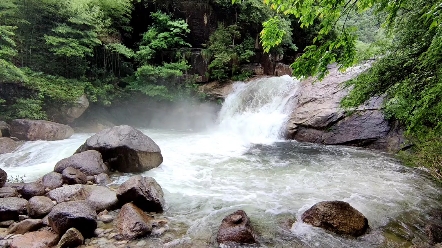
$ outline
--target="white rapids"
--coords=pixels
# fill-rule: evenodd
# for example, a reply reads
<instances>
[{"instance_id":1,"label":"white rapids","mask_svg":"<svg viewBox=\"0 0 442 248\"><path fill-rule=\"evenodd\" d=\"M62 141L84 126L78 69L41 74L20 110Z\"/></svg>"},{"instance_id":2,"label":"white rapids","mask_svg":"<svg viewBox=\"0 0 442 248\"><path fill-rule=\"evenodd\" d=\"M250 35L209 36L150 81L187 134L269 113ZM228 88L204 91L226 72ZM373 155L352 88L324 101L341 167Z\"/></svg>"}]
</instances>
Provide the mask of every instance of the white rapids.
<instances>
[{"instance_id":1,"label":"white rapids","mask_svg":"<svg viewBox=\"0 0 442 248\"><path fill-rule=\"evenodd\" d=\"M394 159L382 153L347 147L314 145L281 140L281 129L288 117L292 98L296 93L298 81L286 76L255 80L248 83L237 83L221 109L217 125L203 132L141 129L161 147L164 160L163 165L142 174L155 178L164 190L167 207L165 214L170 220L171 231L176 240L181 239L192 243L192 247L214 247L216 233L222 218L238 209L245 210L258 234L261 247L408 247L411 241L418 242L424 234L422 227L428 218L426 214L434 208L440 208L440 187L435 184L423 173L404 167ZM51 170L57 161L72 154L92 134L75 134L71 139L50 142L46 141L28 142L14 153L0 155L0 166L12 177L25 176L26 181L35 180ZM297 221L303 212L317 202L325 200L342 200L348 202L367 217L371 230L368 234L356 239L350 239L331 234ZM114 185L124 182L131 174L113 177Z\"/></svg>"}]
</instances>

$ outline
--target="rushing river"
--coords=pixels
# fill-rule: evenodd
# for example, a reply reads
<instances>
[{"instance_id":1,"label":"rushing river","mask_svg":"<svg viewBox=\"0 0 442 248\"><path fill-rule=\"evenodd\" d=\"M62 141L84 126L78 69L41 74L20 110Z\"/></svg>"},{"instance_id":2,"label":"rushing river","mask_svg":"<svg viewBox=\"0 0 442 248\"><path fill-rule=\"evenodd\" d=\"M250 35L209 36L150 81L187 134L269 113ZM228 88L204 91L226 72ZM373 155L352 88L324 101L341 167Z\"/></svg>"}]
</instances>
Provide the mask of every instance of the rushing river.
<instances>
[{"instance_id":1,"label":"rushing river","mask_svg":"<svg viewBox=\"0 0 442 248\"><path fill-rule=\"evenodd\" d=\"M202 132L141 129L161 147L164 160L163 165L142 174L155 178L164 190L167 207L165 214L170 221L169 233L176 239L181 239L192 247L210 247L214 245L217 230L223 218L238 209L246 210L259 237L259 243L265 247L407 247L413 243L419 244L425 235L423 229L430 211L441 206L440 188L424 174L405 167L389 156L382 153L347 147L317 145L280 140L280 131L288 117L291 96L295 94L298 82L287 77L261 79L247 84L237 83L234 91L226 100L222 108L216 125ZM27 142L16 153L0 155L0 167L4 169L13 177L25 175L25 181L32 181L51 171L57 161L72 154L91 134L75 134L71 139L50 142L44 141ZM326 200L340 200L348 202L367 217L371 230L368 234L356 239L340 237L298 222L302 213L314 204ZM127 174L113 177L113 184L120 184L132 175Z\"/></svg>"}]
</instances>

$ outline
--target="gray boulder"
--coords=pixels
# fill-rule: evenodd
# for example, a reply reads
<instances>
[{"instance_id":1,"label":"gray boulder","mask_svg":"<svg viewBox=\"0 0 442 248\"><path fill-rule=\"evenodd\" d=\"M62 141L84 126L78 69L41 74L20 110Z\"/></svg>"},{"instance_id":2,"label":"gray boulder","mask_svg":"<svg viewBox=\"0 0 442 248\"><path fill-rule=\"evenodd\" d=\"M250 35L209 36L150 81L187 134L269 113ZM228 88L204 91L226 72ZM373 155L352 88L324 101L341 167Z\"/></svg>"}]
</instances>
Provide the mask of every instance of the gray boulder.
<instances>
[{"instance_id":1,"label":"gray boulder","mask_svg":"<svg viewBox=\"0 0 442 248\"><path fill-rule=\"evenodd\" d=\"M48 192L48 197L58 203L70 201L75 201L84 200L86 197L86 193L84 189L83 185L77 184L75 185L65 185L62 187L54 189Z\"/></svg>"},{"instance_id":2,"label":"gray boulder","mask_svg":"<svg viewBox=\"0 0 442 248\"><path fill-rule=\"evenodd\" d=\"M0 221L14 220L18 220L19 216L19 215L23 215L27 213L28 201L24 199L15 197L11 197L7 198L0 198Z\"/></svg>"},{"instance_id":3,"label":"gray boulder","mask_svg":"<svg viewBox=\"0 0 442 248\"><path fill-rule=\"evenodd\" d=\"M56 121L62 123L71 123L73 122L83 114L89 106L89 102L86 96L87 95L83 95L79 97L75 100L75 101L63 104L61 107L60 104L51 106L48 110L50 116Z\"/></svg>"},{"instance_id":4,"label":"gray boulder","mask_svg":"<svg viewBox=\"0 0 442 248\"><path fill-rule=\"evenodd\" d=\"M89 150L94 150L99 151L102 155L104 162L108 163L110 169L117 170L121 172L141 172L149 170L158 166L162 163L163 159L160 148L158 146L154 141L140 131L132 127L125 125L105 129L86 140L86 141L77 151L77 153L83 152Z\"/></svg>"},{"instance_id":5,"label":"gray boulder","mask_svg":"<svg viewBox=\"0 0 442 248\"><path fill-rule=\"evenodd\" d=\"M84 237L92 237L97 226L97 215L95 211L87 202L83 201L72 201L70 202L64 202L59 204L55 206L49 214L48 217L49 224L53 230L59 234L64 234L67 230L71 228L75 228L81 232Z\"/></svg>"},{"instance_id":6,"label":"gray boulder","mask_svg":"<svg viewBox=\"0 0 442 248\"><path fill-rule=\"evenodd\" d=\"M101 173L101 174L94 176L94 182L99 185L104 186L110 183L111 183L111 181L108 175L104 173Z\"/></svg>"},{"instance_id":7,"label":"gray boulder","mask_svg":"<svg viewBox=\"0 0 442 248\"><path fill-rule=\"evenodd\" d=\"M18 195L18 191L14 188L10 187L3 187L1 188L0 189L0 198L15 197L19 196Z\"/></svg>"},{"instance_id":8,"label":"gray boulder","mask_svg":"<svg viewBox=\"0 0 442 248\"><path fill-rule=\"evenodd\" d=\"M117 197L120 202L123 203L133 202L137 206L145 211L150 212L163 212L165 204L164 199L164 195L161 186L153 178L149 177L143 177L139 175L130 178L119 187L117 191Z\"/></svg>"},{"instance_id":9,"label":"gray boulder","mask_svg":"<svg viewBox=\"0 0 442 248\"><path fill-rule=\"evenodd\" d=\"M87 176L82 172L81 171L71 167L67 167L62 171L62 175L63 181L65 184L71 184L69 185L76 184L86 184L87 182Z\"/></svg>"},{"instance_id":10,"label":"gray boulder","mask_svg":"<svg viewBox=\"0 0 442 248\"><path fill-rule=\"evenodd\" d=\"M0 168L0 188L2 188L5 184L7 180L7 174L4 170Z\"/></svg>"},{"instance_id":11,"label":"gray boulder","mask_svg":"<svg viewBox=\"0 0 442 248\"><path fill-rule=\"evenodd\" d=\"M121 209L117 217L116 221L116 225L118 232L122 237L124 239L130 240L145 236L146 235L151 233L152 229L152 224L151 222L152 218L145 213L138 207L131 203L126 203Z\"/></svg>"},{"instance_id":12,"label":"gray boulder","mask_svg":"<svg viewBox=\"0 0 442 248\"><path fill-rule=\"evenodd\" d=\"M33 218L42 218L48 214L52 209L55 205L51 199L45 196L35 196L30 199L29 200L28 211L28 215Z\"/></svg>"},{"instance_id":13,"label":"gray boulder","mask_svg":"<svg viewBox=\"0 0 442 248\"><path fill-rule=\"evenodd\" d=\"M357 237L365 234L369 227L368 221L365 216L346 202L340 201L324 201L316 204L306 211L301 217L303 222L313 225L335 233Z\"/></svg>"},{"instance_id":14,"label":"gray boulder","mask_svg":"<svg viewBox=\"0 0 442 248\"><path fill-rule=\"evenodd\" d=\"M14 151L20 146L24 143L23 142L14 140L10 138L6 137L1 137L0 140L0 154L4 154L13 152Z\"/></svg>"},{"instance_id":15,"label":"gray boulder","mask_svg":"<svg viewBox=\"0 0 442 248\"><path fill-rule=\"evenodd\" d=\"M254 236L254 232L252 228L250 220L247 215L243 210L239 210L227 216L223 219L218 231L217 238L218 244L222 244L228 247L238 247L242 245L258 244Z\"/></svg>"},{"instance_id":16,"label":"gray boulder","mask_svg":"<svg viewBox=\"0 0 442 248\"><path fill-rule=\"evenodd\" d=\"M41 120L17 119L12 121L11 126L11 136L17 138L21 140L31 140L29 141L38 140L59 140L66 139L72 136L75 131L69 126L53 122Z\"/></svg>"},{"instance_id":17,"label":"gray boulder","mask_svg":"<svg viewBox=\"0 0 442 248\"><path fill-rule=\"evenodd\" d=\"M46 188L51 190L62 186L63 184L63 179L61 174L56 172L51 172L45 175L44 175L41 181L42 185Z\"/></svg>"},{"instance_id":18,"label":"gray boulder","mask_svg":"<svg viewBox=\"0 0 442 248\"><path fill-rule=\"evenodd\" d=\"M79 153L73 155L67 158L63 159L56 164L54 170L55 172L62 173L67 167L71 167L79 170L88 176L92 176L108 172L108 168L103 162L102 155L96 151L92 150L90 151L86 151Z\"/></svg>"},{"instance_id":19,"label":"gray boulder","mask_svg":"<svg viewBox=\"0 0 442 248\"><path fill-rule=\"evenodd\" d=\"M29 199L35 196L41 196L45 194L45 187L39 182L35 182L31 183L25 183L25 184L20 192L23 198L28 199Z\"/></svg>"},{"instance_id":20,"label":"gray boulder","mask_svg":"<svg viewBox=\"0 0 442 248\"><path fill-rule=\"evenodd\" d=\"M60 239L60 240L58 243L57 248L62 248L77 247L83 244L84 242L84 238L80 231L79 231L75 228L71 228L66 231L66 232Z\"/></svg>"}]
</instances>

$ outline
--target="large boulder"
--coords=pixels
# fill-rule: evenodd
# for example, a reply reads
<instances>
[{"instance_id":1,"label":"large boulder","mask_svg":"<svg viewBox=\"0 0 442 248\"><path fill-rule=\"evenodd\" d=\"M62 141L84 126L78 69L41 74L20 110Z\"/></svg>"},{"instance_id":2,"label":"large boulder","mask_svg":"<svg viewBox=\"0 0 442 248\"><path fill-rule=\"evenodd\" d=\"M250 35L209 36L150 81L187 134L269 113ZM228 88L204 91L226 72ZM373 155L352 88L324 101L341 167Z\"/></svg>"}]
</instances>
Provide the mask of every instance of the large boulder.
<instances>
[{"instance_id":1,"label":"large boulder","mask_svg":"<svg viewBox=\"0 0 442 248\"><path fill-rule=\"evenodd\" d=\"M126 203L121 209L117 217L116 222L116 226L118 231L122 238L130 240L145 236L146 235L151 233L152 229L152 224L151 222L152 218L145 213L138 207L131 203Z\"/></svg>"},{"instance_id":2,"label":"large boulder","mask_svg":"<svg viewBox=\"0 0 442 248\"><path fill-rule=\"evenodd\" d=\"M54 231L61 235L65 233L69 228L75 228L81 232L84 237L92 237L97 226L97 215L95 211L87 202L83 201L73 201L69 202L64 202L59 204L55 206L49 214L48 217L49 224Z\"/></svg>"},{"instance_id":3,"label":"large boulder","mask_svg":"<svg viewBox=\"0 0 442 248\"><path fill-rule=\"evenodd\" d=\"M84 185L77 184L75 185L65 185L62 187L54 189L48 192L48 197L58 203L70 201L74 201L85 200L87 196L87 194L83 186Z\"/></svg>"},{"instance_id":4,"label":"large boulder","mask_svg":"<svg viewBox=\"0 0 442 248\"><path fill-rule=\"evenodd\" d=\"M73 135L74 131L72 128L66 125L48 121L40 120L17 119L12 121L11 126L11 136L15 137L21 140L28 140L32 141L37 140L60 140L68 138Z\"/></svg>"},{"instance_id":5,"label":"large boulder","mask_svg":"<svg viewBox=\"0 0 442 248\"><path fill-rule=\"evenodd\" d=\"M223 219L218 231L217 238L217 242L228 247L238 247L242 245L248 245L257 243L254 237L254 232L252 228L250 220L247 215L243 210L239 210L227 216Z\"/></svg>"},{"instance_id":6,"label":"large boulder","mask_svg":"<svg viewBox=\"0 0 442 248\"><path fill-rule=\"evenodd\" d=\"M10 197L8 198L0 198L0 221L13 220L18 220L19 215L22 215L27 213L28 201L24 199L15 197Z\"/></svg>"},{"instance_id":7,"label":"large boulder","mask_svg":"<svg viewBox=\"0 0 442 248\"><path fill-rule=\"evenodd\" d=\"M122 172L142 172L157 167L162 163L163 159L160 148L158 146L152 139L145 135L140 131L132 127L126 125L122 125L103 130L86 140L86 141L77 151L77 153L83 152L89 150L94 150L99 151L102 155L104 162L108 163L110 168Z\"/></svg>"},{"instance_id":8,"label":"large boulder","mask_svg":"<svg viewBox=\"0 0 442 248\"><path fill-rule=\"evenodd\" d=\"M0 154L10 153L16 150L22 143L21 141L16 141L10 138L6 137L1 137L0 140Z\"/></svg>"},{"instance_id":9,"label":"large boulder","mask_svg":"<svg viewBox=\"0 0 442 248\"><path fill-rule=\"evenodd\" d=\"M33 218L42 218L48 214L52 209L55 205L51 199L45 196L35 196L30 199L29 200L28 211L28 215Z\"/></svg>"},{"instance_id":10,"label":"large boulder","mask_svg":"<svg viewBox=\"0 0 442 248\"><path fill-rule=\"evenodd\" d=\"M148 212L163 212L165 204L164 199L164 195L161 186L153 178L149 177L143 177L138 175L130 178L119 187L117 193L117 197L120 202L123 203L133 202L135 205Z\"/></svg>"},{"instance_id":11,"label":"large boulder","mask_svg":"<svg viewBox=\"0 0 442 248\"><path fill-rule=\"evenodd\" d=\"M56 121L62 123L71 123L73 122L83 114L89 106L89 102L86 96L87 95L82 95L72 102L66 103L61 106L59 104L55 106L51 106L48 111L50 116Z\"/></svg>"},{"instance_id":12,"label":"large boulder","mask_svg":"<svg viewBox=\"0 0 442 248\"><path fill-rule=\"evenodd\" d=\"M99 152L92 150L75 154L67 158L61 160L55 165L54 170L55 172L62 173L65 168L71 167L79 170L88 176L92 176L108 172L108 168L103 162L102 156Z\"/></svg>"},{"instance_id":13,"label":"large boulder","mask_svg":"<svg viewBox=\"0 0 442 248\"><path fill-rule=\"evenodd\" d=\"M12 241L9 247L12 248L44 248L51 247L57 244L58 240L58 235L50 231L46 230L42 230L40 231L39 231L27 233L23 235L15 237Z\"/></svg>"},{"instance_id":14,"label":"large boulder","mask_svg":"<svg viewBox=\"0 0 442 248\"><path fill-rule=\"evenodd\" d=\"M335 233L357 237L365 234L369 227L368 222L364 215L350 205L349 203L341 201L324 201L316 204L306 211L301 217L303 222L313 225L313 226L322 228Z\"/></svg>"},{"instance_id":15,"label":"large boulder","mask_svg":"<svg viewBox=\"0 0 442 248\"><path fill-rule=\"evenodd\" d=\"M0 188L2 188L5 184L7 180L7 174L4 170L0 168Z\"/></svg>"}]
</instances>

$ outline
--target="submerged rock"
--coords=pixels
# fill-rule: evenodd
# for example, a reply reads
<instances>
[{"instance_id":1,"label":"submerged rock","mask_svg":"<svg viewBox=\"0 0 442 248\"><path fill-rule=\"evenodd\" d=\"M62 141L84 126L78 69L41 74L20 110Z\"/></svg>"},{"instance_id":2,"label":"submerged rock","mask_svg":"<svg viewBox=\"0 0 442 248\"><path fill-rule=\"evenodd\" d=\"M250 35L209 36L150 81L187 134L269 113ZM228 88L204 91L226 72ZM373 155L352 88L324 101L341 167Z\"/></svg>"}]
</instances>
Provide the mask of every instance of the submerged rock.
<instances>
[{"instance_id":1,"label":"submerged rock","mask_svg":"<svg viewBox=\"0 0 442 248\"><path fill-rule=\"evenodd\" d=\"M237 247L241 245L248 244L257 244L257 243L254 237L254 232L251 225L250 220L247 215L243 210L239 210L227 216L223 219L218 231L217 237L217 241L221 246L221 244L225 245L229 247Z\"/></svg>"},{"instance_id":2,"label":"submerged rock","mask_svg":"<svg viewBox=\"0 0 442 248\"><path fill-rule=\"evenodd\" d=\"M102 156L99 152L92 150L75 154L67 158L61 160L55 165L54 170L55 172L62 173L65 168L71 167L79 170L88 176L92 176L108 172L108 168L103 162Z\"/></svg>"},{"instance_id":3,"label":"submerged rock","mask_svg":"<svg viewBox=\"0 0 442 248\"><path fill-rule=\"evenodd\" d=\"M153 178L149 177L143 177L138 175L130 178L119 187L117 193L117 197L120 202L123 203L133 202L137 206L145 211L150 212L163 212L165 203L162 188Z\"/></svg>"},{"instance_id":4,"label":"submerged rock","mask_svg":"<svg viewBox=\"0 0 442 248\"><path fill-rule=\"evenodd\" d=\"M316 227L319 227L338 234L342 234L357 237L365 234L369 227L368 225L368 221L365 216L346 202L340 201L324 201L316 204L306 211L301 217L303 222L310 224Z\"/></svg>"},{"instance_id":5,"label":"submerged rock","mask_svg":"<svg viewBox=\"0 0 442 248\"><path fill-rule=\"evenodd\" d=\"M83 152L89 150L94 150L99 151L102 155L104 162L108 163L110 168L122 172L141 172L149 170L158 166L162 163L163 159L160 148L158 146L152 139L145 135L140 131L132 127L126 125L122 125L103 130L86 140L86 141L77 151L77 153Z\"/></svg>"},{"instance_id":6,"label":"submerged rock","mask_svg":"<svg viewBox=\"0 0 442 248\"><path fill-rule=\"evenodd\" d=\"M90 237L94 235L94 232L97 227L97 215L94 209L85 201L73 201L69 202L64 202L59 204L55 206L49 214L48 217L49 224L54 231L61 235L65 233L68 229L72 228L76 228L81 232L84 237Z\"/></svg>"},{"instance_id":7,"label":"submerged rock","mask_svg":"<svg viewBox=\"0 0 442 248\"><path fill-rule=\"evenodd\" d=\"M151 233L152 229L152 224L151 222L152 218L145 213L139 208L131 203L126 203L121 209L117 217L116 222L116 226L120 235L121 235L123 239L127 239L130 240L145 236L146 235Z\"/></svg>"},{"instance_id":8,"label":"submerged rock","mask_svg":"<svg viewBox=\"0 0 442 248\"><path fill-rule=\"evenodd\" d=\"M61 124L53 122L41 120L17 119L12 121L11 126L11 136L16 137L21 140L28 140L32 141L37 140L60 140L68 138L73 135L74 131L71 127Z\"/></svg>"}]
</instances>

